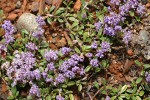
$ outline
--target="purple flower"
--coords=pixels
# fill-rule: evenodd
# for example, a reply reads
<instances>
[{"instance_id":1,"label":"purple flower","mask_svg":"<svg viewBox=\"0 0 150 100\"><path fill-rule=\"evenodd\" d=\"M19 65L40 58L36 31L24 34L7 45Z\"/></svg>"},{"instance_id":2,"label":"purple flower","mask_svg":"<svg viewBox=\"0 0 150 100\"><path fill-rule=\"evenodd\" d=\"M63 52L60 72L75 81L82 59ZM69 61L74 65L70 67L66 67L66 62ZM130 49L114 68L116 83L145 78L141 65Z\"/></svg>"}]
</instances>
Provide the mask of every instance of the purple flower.
<instances>
[{"instance_id":1,"label":"purple flower","mask_svg":"<svg viewBox=\"0 0 150 100\"><path fill-rule=\"evenodd\" d=\"M100 58L104 57L104 51L102 50L97 50L97 52L95 56Z\"/></svg>"},{"instance_id":2,"label":"purple flower","mask_svg":"<svg viewBox=\"0 0 150 100\"><path fill-rule=\"evenodd\" d=\"M65 77L61 74L59 74L55 79L56 83L59 83L57 84L62 83L65 81Z\"/></svg>"},{"instance_id":3,"label":"purple flower","mask_svg":"<svg viewBox=\"0 0 150 100\"><path fill-rule=\"evenodd\" d=\"M32 34L33 37L38 38L38 39L42 37L44 33L44 29L43 29L40 27L38 27L37 30L35 30Z\"/></svg>"},{"instance_id":4,"label":"purple flower","mask_svg":"<svg viewBox=\"0 0 150 100\"><path fill-rule=\"evenodd\" d=\"M2 27L5 31L6 33L13 34L15 32L15 28L14 27L9 20L5 20L3 25L2 26Z\"/></svg>"},{"instance_id":5,"label":"purple flower","mask_svg":"<svg viewBox=\"0 0 150 100\"><path fill-rule=\"evenodd\" d=\"M57 95L56 98L56 100L65 100L65 98L61 97L63 96Z\"/></svg>"},{"instance_id":6,"label":"purple flower","mask_svg":"<svg viewBox=\"0 0 150 100\"><path fill-rule=\"evenodd\" d=\"M78 64L78 61L75 61L75 60L71 58L67 60L68 65L70 66L74 66Z\"/></svg>"},{"instance_id":7,"label":"purple flower","mask_svg":"<svg viewBox=\"0 0 150 100\"><path fill-rule=\"evenodd\" d=\"M74 54L72 55L71 56L71 57L73 60L80 61L80 56L78 54Z\"/></svg>"},{"instance_id":8,"label":"purple flower","mask_svg":"<svg viewBox=\"0 0 150 100\"><path fill-rule=\"evenodd\" d=\"M33 71L32 74L35 78L36 80L40 80L41 76L40 70L38 69L37 69Z\"/></svg>"},{"instance_id":9,"label":"purple flower","mask_svg":"<svg viewBox=\"0 0 150 100\"><path fill-rule=\"evenodd\" d=\"M62 46L61 51L63 55L70 53L68 52L71 52L71 49L67 47L63 47Z\"/></svg>"},{"instance_id":10,"label":"purple flower","mask_svg":"<svg viewBox=\"0 0 150 100\"><path fill-rule=\"evenodd\" d=\"M150 83L150 74L147 74L146 77L146 81Z\"/></svg>"},{"instance_id":11,"label":"purple flower","mask_svg":"<svg viewBox=\"0 0 150 100\"><path fill-rule=\"evenodd\" d=\"M36 47L35 43L30 42L26 44L26 48L30 50L38 50L37 45Z\"/></svg>"},{"instance_id":12,"label":"purple flower","mask_svg":"<svg viewBox=\"0 0 150 100\"><path fill-rule=\"evenodd\" d=\"M40 91L37 85L35 84L34 83L30 89L29 93L31 96L35 96L40 97Z\"/></svg>"},{"instance_id":13,"label":"purple flower","mask_svg":"<svg viewBox=\"0 0 150 100\"><path fill-rule=\"evenodd\" d=\"M132 39L131 36L131 34L132 36L131 31L127 30L129 31L123 31L124 33L123 42L126 44L128 44L131 39Z\"/></svg>"},{"instance_id":14,"label":"purple flower","mask_svg":"<svg viewBox=\"0 0 150 100\"><path fill-rule=\"evenodd\" d=\"M0 44L0 54L4 52L7 52L7 48L5 44Z\"/></svg>"},{"instance_id":15,"label":"purple flower","mask_svg":"<svg viewBox=\"0 0 150 100\"><path fill-rule=\"evenodd\" d=\"M10 70L7 70L7 74L10 79L12 79L17 82L17 81L21 83L26 84L28 82L34 80L32 79L37 79L37 80L41 78L41 75L39 70L38 69L31 71L34 67L35 66L36 58L34 58L34 55L30 52L23 52L21 53L15 53L15 57L13 59L10 67L8 69ZM15 77L12 77L12 74L15 73Z\"/></svg>"},{"instance_id":16,"label":"purple flower","mask_svg":"<svg viewBox=\"0 0 150 100\"><path fill-rule=\"evenodd\" d=\"M80 68L76 66L75 65L72 69L72 72L76 73L79 69L80 71Z\"/></svg>"},{"instance_id":17,"label":"purple flower","mask_svg":"<svg viewBox=\"0 0 150 100\"><path fill-rule=\"evenodd\" d=\"M69 71L69 70L65 72L64 75L66 77L71 79L75 77L75 73L71 71Z\"/></svg>"},{"instance_id":18,"label":"purple flower","mask_svg":"<svg viewBox=\"0 0 150 100\"><path fill-rule=\"evenodd\" d=\"M46 81L48 83L52 82L54 80L51 78L46 78L45 82Z\"/></svg>"},{"instance_id":19,"label":"purple flower","mask_svg":"<svg viewBox=\"0 0 150 100\"><path fill-rule=\"evenodd\" d=\"M65 60L59 68L60 71L65 72L69 69L68 68L72 67L69 65L67 59L66 62Z\"/></svg>"},{"instance_id":20,"label":"purple flower","mask_svg":"<svg viewBox=\"0 0 150 100\"><path fill-rule=\"evenodd\" d=\"M114 36L116 34L113 28L112 27L108 27L108 25L105 25L104 30L104 34L111 36Z\"/></svg>"},{"instance_id":21,"label":"purple flower","mask_svg":"<svg viewBox=\"0 0 150 100\"><path fill-rule=\"evenodd\" d=\"M82 67L79 74L82 75L80 76L85 75L85 72L83 68Z\"/></svg>"},{"instance_id":22,"label":"purple flower","mask_svg":"<svg viewBox=\"0 0 150 100\"><path fill-rule=\"evenodd\" d=\"M138 5L137 9L137 13L141 15L142 14L144 13L145 9L144 5Z\"/></svg>"},{"instance_id":23,"label":"purple flower","mask_svg":"<svg viewBox=\"0 0 150 100\"><path fill-rule=\"evenodd\" d=\"M118 25L114 27L114 30L117 31L121 31L122 29L122 27Z\"/></svg>"},{"instance_id":24,"label":"purple flower","mask_svg":"<svg viewBox=\"0 0 150 100\"><path fill-rule=\"evenodd\" d=\"M85 56L89 58L90 58L94 55L91 53L86 53Z\"/></svg>"},{"instance_id":25,"label":"purple flower","mask_svg":"<svg viewBox=\"0 0 150 100\"><path fill-rule=\"evenodd\" d=\"M101 43L101 47L103 52L106 52L110 50L110 43L105 41Z\"/></svg>"},{"instance_id":26,"label":"purple flower","mask_svg":"<svg viewBox=\"0 0 150 100\"><path fill-rule=\"evenodd\" d=\"M14 38L12 34L8 33L5 33L4 37L5 39L5 43L8 44L13 42L15 38Z\"/></svg>"},{"instance_id":27,"label":"purple flower","mask_svg":"<svg viewBox=\"0 0 150 100\"><path fill-rule=\"evenodd\" d=\"M59 59L58 58L58 54L57 56L58 52L57 51L49 50L50 51L46 51L44 55L44 57L45 57L47 61L51 61Z\"/></svg>"},{"instance_id":28,"label":"purple flower","mask_svg":"<svg viewBox=\"0 0 150 100\"><path fill-rule=\"evenodd\" d=\"M112 99L108 96L106 96L105 100L110 100Z\"/></svg>"},{"instance_id":29,"label":"purple flower","mask_svg":"<svg viewBox=\"0 0 150 100\"><path fill-rule=\"evenodd\" d=\"M47 67L49 71L51 71L55 70L54 62L53 64L52 62L48 64Z\"/></svg>"},{"instance_id":30,"label":"purple flower","mask_svg":"<svg viewBox=\"0 0 150 100\"><path fill-rule=\"evenodd\" d=\"M98 63L100 62L96 59L92 59L90 62L90 65L94 67L98 67L100 65Z\"/></svg>"},{"instance_id":31,"label":"purple flower","mask_svg":"<svg viewBox=\"0 0 150 100\"><path fill-rule=\"evenodd\" d=\"M127 3L119 7L120 14L123 16L127 15L130 9L130 5Z\"/></svg>"},{"instance_id":32,"label":"purple flower","mask_svg":"<svg viewBox=\"0 0 150 100\"><path fill-rule=\"evenodd\" d=\"M110 12L110 15L109 16L105 16L104 18L104 22L107 24L111 25L115 25L114 26L119 24L122 20L122 16L121 15L114 12Z\"/></svg>"},{"instance_id":33,"label":"purple flower","mask_svg":"<svg viewBox=\"0 0 150 100\"><path fill-rule=\"evenodd\" d=\"M96 27L96 31L100 31L98 30L102 27L103 23L100 21L97 22L93 25Z\"/></svg>"},{"instance_id":34,"label":"purple flower","mask_svg":"<svg viewBox=\"0 0 150 100\"><path fill-rule=\"evenodd\" d=\"M112 0L109 2L116 5L120 5L121 1L119 0Z\"/></svg>"},{"instance_id":35,"label":"purple flower","mask_svg":"<svg viewBox=\"0 0 150 100\"><path fill-rule=\"evenodd\" d=\"M98 46L97 41L94 41L91 45L92 50L93 49L97 49Z\"/></svg>"},{"instance_id":36,"label":"purple flower","mask_svg":"<svg viewBox=\"0 0 150 100\"><path fill-rule=\"evenodd\" d=\"M36 18L36 22L40 25L39 26L47 25L46 24L43 17L39 16Z\"/></svg>"},{"instance_id":37,"label":"purple flower","mask_svg":"<svg viewBox=\"0 0 150 100\"><path fill-rule=\"evenodd\" d=\"M46 72L42 72L42 75L44 79L47 78L47 73Z\"/></svg>"}]
</instances>

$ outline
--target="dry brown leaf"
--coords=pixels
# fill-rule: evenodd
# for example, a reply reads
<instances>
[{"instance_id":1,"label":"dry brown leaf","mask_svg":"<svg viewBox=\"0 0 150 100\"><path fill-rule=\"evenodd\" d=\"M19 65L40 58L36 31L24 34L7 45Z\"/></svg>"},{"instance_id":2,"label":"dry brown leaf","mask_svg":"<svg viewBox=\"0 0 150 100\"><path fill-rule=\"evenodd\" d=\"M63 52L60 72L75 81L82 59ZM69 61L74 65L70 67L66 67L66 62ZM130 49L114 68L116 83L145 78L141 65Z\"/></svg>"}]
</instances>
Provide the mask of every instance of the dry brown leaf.
<instances>
[{"instance_id":1,"label":"dry brown leaf","mask_svg":"<svg viewBox=\"0 0 150 100\"><path fill-rule=\"evenodd\" d=\"M81 7L82 3L80 0L77 0L74 6L74 10L77 11L79 11Z\"/></svg>"},{"instance_id":2,"label":"dry brown leaf","mask_svg":"<svg viewBox=\"0 0 150 100\"><path fill-rule=\"evenodd\" d=\"M22 11L25 12L27 4L27 0L23 0Z\"/></svg>"},{"instance_id":3,"label":"dry brown leaf","mask_svg":"<svg viewBox=\"0 0 150 100\"><path fill-rule=\"evenodd\" d=\"M43 14L45 7L45 0L40 0L39 7L39 13L40 15Z\"/></svg>"},{"instance_id":4,"label":"dry brown leaf","mask_svg":"<svg viewBox=\"0 0 150 100\"><path fill-rule=\"evenodd\" d=\"M124 65L123 71L124 73L128 72L131 67L134 63L134 61L132 60L127 59Z\"/></svg>"},{"instance_id":5,"label":"dry brown leaf","mask_svg":"<svg viewBox=\"0 0 150 100\"><path fill-rule=\"evenodd\" d=\"M53 0L52 2L52 6L55 6L55 11L54 9L53 15L55 13L62 3L62 0Z\"/></svg>"}]
</instances>

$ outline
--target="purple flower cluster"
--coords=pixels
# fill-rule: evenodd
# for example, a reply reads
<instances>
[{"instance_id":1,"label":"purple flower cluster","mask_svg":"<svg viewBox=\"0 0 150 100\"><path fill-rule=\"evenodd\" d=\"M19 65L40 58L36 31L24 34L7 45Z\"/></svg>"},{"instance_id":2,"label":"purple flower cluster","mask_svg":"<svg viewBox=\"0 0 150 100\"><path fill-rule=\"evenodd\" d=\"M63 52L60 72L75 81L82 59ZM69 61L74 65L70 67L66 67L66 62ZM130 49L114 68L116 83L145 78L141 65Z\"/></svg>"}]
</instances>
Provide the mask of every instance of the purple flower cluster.
<instances>
[{"instance_id":1,"label":"purple flower cluster","mask_svg":"<svg viewBox=\"0 0 150 100\"><path fill-rule=\"evenodd\" d=\"M121 1L122 0L110 0L110 3L117 5L117 6L120 5Z\"/></svg>"},{"instance_id":2,"label":"purple flower cluster","mask_svg":"<svg viewBox=\"0 0 150 100\"><path fill-rule=\"evenodd\" d=\"M98 67L99 66L99 62L98 59L93 59L90 61L90 65L94 67Z\"/></svg>"},{"instance_id":3,"label":"purple flower cluster","mask_svg":"<svg viewBox=\"0 0 150 100\"><path fill-rule=\"evenodd\" d=\"M39 25L40 26L46 25L46 24L43 17L39 16L37 16L36 21Z\"/></svg>"},{"instance_id":4,"label":"purple flower cluster","mask_svg":"<svg viewBox=\"0 0 150 100\"><path fill-rule=\"evenodd\" d=\"M36 18L36 21L39 25L37 29L32 33L32 36L39 39L40 38L42 37L45 31L44 30L42 27L43 25L47 25L46 24L43 17L39 16Z\"/></svg>"},{"instance_id":5,"label":"purple flower cluster","mask_svg":"<svg viewBox=\"0 0 150 100\"><path fill-rule=\"evenodd\" d=\"M35 84L34 83L30 89L29 93L31 96L35 96L40 97L40 91L37 85Z\"/></svg>"},{"instance_id":6,"label":"purple flower cluster","mask_svg":"<svg viewBox=\"0 0 150 100\"><path fill-rule=\"evenodd\" d=\"M123 5L119 7L120 14L123 16L125 16L129 14L129 11L133 11L132 10L137 12L139 14L143 14L145 10L144 6L141 4L140 3L138 0L129 0L124 3L126 4L123 4Z\"/></svg>"},{"instance_id":7,"label":"purple flower cluster","mask_svg":"<svg viewBox=\"0 0 150 100\"><path fill-rule=\"evenodd\" d=\"M15 33L15 28L11 23L9 20L5 20L3 25L2 26L2 27L5 31L5 36L4 34L5 42L6 45L13 42L14 40L13 33Z\"/></svg>"},{"instance_id":8,"label":"purple flower cluster","mask_svg":"<svg viewBox=\"0 0 150 100\"><path fill-rule=\"evenodd\" d=\"M61 48L61 52L63 55L67 55L70 51L71 53L71 49L67 47L63 47Z\"/></svg>"},{"instance_id":9,"label":"purple flower cluster","mask_svg":"<svg viewBox=\"0 0 150 100\"><path fill-rule=\"evenodd\" d=\"M57 95L56 98L56 100L65 100L65 98L59 95Z\"/></svg>"},{"instance_id":10,"label":"purple flower cluster","mask_svg":"<svg viewBox=\"0 0 150 100\"><path fill-rule=\"evenodd\" d=\"M129 31L124 30L123 33L124 31L123 42L126 44L128 44L131 39L132 39L131 36L132 36L131 31L127 30Z\"/></svg>"},{"instance_id":11,"label":"purple flower cluster","mask_svg":"<svg viewBox=\"0 0 150 100\"><path fill-rule=\"evenodd\" d=\"M71 79L75 77L77 75L84 75L85 72L84 71L79 63L80 61L81 63L84 59L78 55L76 54L74 54L71 56L72 57L64 61L60 67L59 68L59 69L62 73L65 78L70 78Z\"/></svg>"},{"instance_id":12,"label":"purple flower cluster","mask_svg":"<svg viewBox=\"0 0 150 100\"><path fill-rule=\"evenodd\" d=\"M97 49L98 46L97 41L94 41L91 45L92 50L93 49Z\"/></svg>"},{"instance_id":13,"label":"purple flower cluster","mask_svg":"<svg viewBox=\"0 0 150 100\"><path fill-rule=\"evenodd\" d=\"M28 82L32 81L33 79L40 80L41 76L41 71L40 73L39 69L35 69L34 67L36 64L36 58L34 58L34 55L30 52L26 52L18 53L20 52L16 53L15 52L15 57L14 57L10 67L8 68L7 73L7 74L9 78L14 80L14 83L12 84L14 87L17 83L17 82L25 84Z\"/></svg>"},{"instance_id":14,"label":"purple flower cluster","mask_svg":"<svg viewBox=\"0 0 150 100\"><path fill-rule=\"evenodd\" d=\"M99 57L100 58L104 57L104 53L109 51L110 49L110 43L105 41L101 43L101 49L99 50L97 50L97 52L95 56Z\"/></svg>"},{"instance_id":15,"label":"purple flower cluster","mask_svg":"<svg viewBox=\"0 0 150 100\"><path fill-rule=\"evenodd\" d=\"M44 57L47 61L52 62L50 61L54 61L58 59L58 52L53 50L48 50L50 51L46 51L44 55Z\"/></svg>"},{"instance_id":16,"label":"purple flower cluster","mask_svg":"<svg viewBox=\"0 0 150 100\"><path fill-rule=\"evenodd\" d=\"M106 96L105 100L110 100L112 99L108 96Z\"/></svg>"},{"instance_id":17,"label":"purple flower cluster","mask_svg":"<svg viewBox=\"0 0 150 100\"><path fill-rule=\"evenodd\" d=\"M146 77L146 81L150 83L150 75L147 71L145 75Z\"/></svg>"},{"instance_id":18,"label":"purple flower cluster","mask_svg":"<svg viewBox=\"0 0 150 100\"><path fill-rule=\"evenodd\" d=\"M34 51L34 50L38 50L38 48L35 44L35 43L30 42L26 44L26 48L29 50Z\"/></svg>"},{"instance_id":19,"label":"purple flower cluster","mask_svg":"<svg viewBox=\"0 0 150 100\"><path fill-rule=\"evenodd\" d=\"M0 54L4 52L7 52L7 46L4 44L0 44Z\"/></svg>"},{"instance_id":20,"label":"purple flower cluster","mask_svg":"<svg viewBox=\"0 0 150 100\"><path fill-rule=\"evenodd\" d=\"M102 28L103 23L100 21L99 21L94 24L94 25L96 29L97 32L98 30L99 32L100 28Z\"/></svg>"},{"instance_id":21,"label":"purple flower cluster","mask_svg":"<svg viewBox=\"0 0 150 100\"><path fill-rule=\"evenodd\" d=\"M32 34L33 37L38 38L38 39L42 37L44 33L44 29L40 27L38 27L37 30L35 30Z\"/></svg>"}]
</instances>

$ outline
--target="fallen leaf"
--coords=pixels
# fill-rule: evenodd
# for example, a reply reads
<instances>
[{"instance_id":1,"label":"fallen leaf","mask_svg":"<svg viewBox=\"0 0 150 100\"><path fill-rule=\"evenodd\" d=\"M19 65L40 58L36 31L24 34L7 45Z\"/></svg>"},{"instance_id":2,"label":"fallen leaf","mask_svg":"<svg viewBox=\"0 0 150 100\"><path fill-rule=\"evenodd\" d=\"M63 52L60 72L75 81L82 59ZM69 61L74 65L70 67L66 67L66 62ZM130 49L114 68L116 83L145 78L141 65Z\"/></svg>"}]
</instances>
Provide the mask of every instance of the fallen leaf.
<instances>
[{"instance_id":1,"label":"fallen leaf","mask_svg":"<svg viewBox=\"0 0 150 100\"><path fill-rule=\"evenodd\" d=\"M18 15L13 13L12 13L8 15L7 19L12 21L16 19Z\"/></svg>"},{"instance_id":2,"label":"fallen leaf","mask_svg":"<svg viewBox=\"0 0 150 100\"><path fill-rule=\"evenodd\" d=\"M80 0L77 0L75 4L74 3L74 7L73 7L75 11L79 11L81 7L82 3Z\"/></svg>"},{"instance_id":3,"label":"fallen leaf","mask_svg":"<svg viewBox=\"0 0 150 100\"><path fill-rule=\"evenodd\" d=\"M131 67L134 63L134 61L132 60L127 59L125 62L123 69L124 74L125 73L128 72Z\"/></svg>"},{"instance_id":4,"label":"fallen leaf","mask_svg":"<svg viewBox=\"0 0 150 100\"><path fill-rule=\"evenodd\" d=\"M40 0L39 7L39 13L40 15L43 14L45 7L45 0Z\"/></svg>"}]
</instances>

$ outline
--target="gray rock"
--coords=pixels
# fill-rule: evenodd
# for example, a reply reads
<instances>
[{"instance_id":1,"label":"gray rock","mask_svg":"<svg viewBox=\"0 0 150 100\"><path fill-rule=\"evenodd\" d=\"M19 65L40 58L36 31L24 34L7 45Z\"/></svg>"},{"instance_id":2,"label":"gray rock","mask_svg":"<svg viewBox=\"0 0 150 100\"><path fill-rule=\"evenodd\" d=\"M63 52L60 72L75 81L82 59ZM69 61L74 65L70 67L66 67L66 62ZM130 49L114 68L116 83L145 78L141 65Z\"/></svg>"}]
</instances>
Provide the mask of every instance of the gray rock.
<instances>
[{"instance_id":1,"label":"gray rock","mask_svg":"<svg viewBox=\"0 0 150 100\"><path fill-rule=\"evenodd\" d=\"M146 60L150 60L150 46L146 46L142 51L142 53L144 56Z\"/></svg>"},{"instance_id":2,"label":"gray rock","mask_svg":"<svg viewBox=\"0 0 150 100\"><path fill-rule=\"evenodd\" d=\"M146 46L149 40L149 32L145 30L141 30L139 33L139 35L137 39L137 44L141 45L142 46Z\"/></svg>"},{"instance_id":3,"label":"gray rock","mask_svg":"<svg viewBox=\"0 0 150 100\"><path fill-rule=\"evenodd\" d=\"M32 32L37 29L38 25L38 23L36 21L36 16L30 13L25 13L21 15L17 21L17 27L18 31L22 31L20 30L25 29L29 32Z\"/></svg>"}]
</instances>

